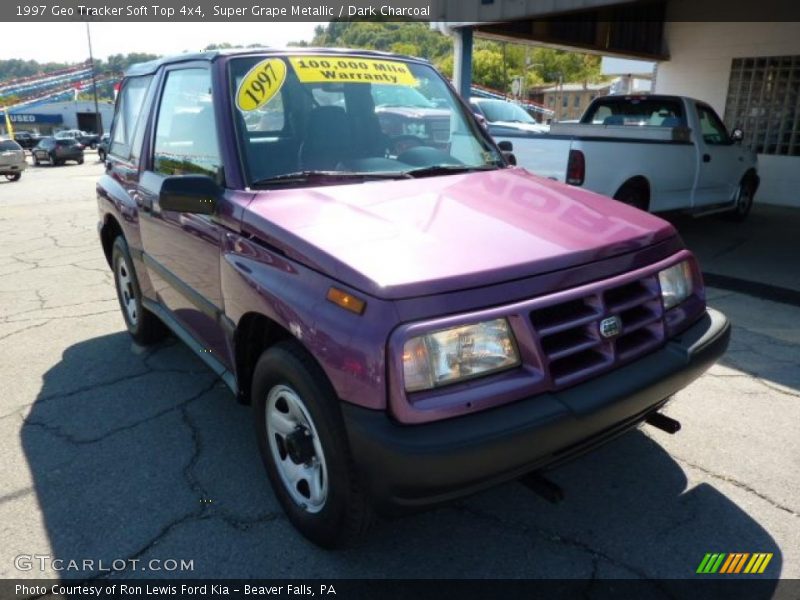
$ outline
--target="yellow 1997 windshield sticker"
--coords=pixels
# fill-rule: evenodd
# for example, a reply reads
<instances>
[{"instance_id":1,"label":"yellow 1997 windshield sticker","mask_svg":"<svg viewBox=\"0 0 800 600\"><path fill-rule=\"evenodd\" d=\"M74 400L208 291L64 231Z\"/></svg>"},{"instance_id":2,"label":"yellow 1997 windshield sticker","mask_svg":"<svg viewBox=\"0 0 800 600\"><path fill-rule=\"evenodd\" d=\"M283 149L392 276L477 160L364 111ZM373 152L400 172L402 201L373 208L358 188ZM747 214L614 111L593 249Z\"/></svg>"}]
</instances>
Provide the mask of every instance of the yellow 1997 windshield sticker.
<instances>
[{"instance_id":1,"label":"yellow 1997 windshield sticker","mask_svg":"<svg viewBox=\"0 0 800 600\"><path fill-rule=\"evenodd\" d=\"M260 62L247 72L239 85L236 95L236 106L243 111L253 111L268 103L281 88L285 81L287 69L285 62L279 58L271 58Z\"/></svg>"},{"instance_id":2,"label":"yellow 1997 windshield sticker","mask_svg":"<svg viewBox=\"0 0 800 600\"><path fill-rule=\"evenodd\" d=\"M311 83L337 82L342 83L375 83L417 86L418 82L411 72L407 64L399 61L381 60L354 57L325 55L327 56L295 56L289 58L300 82Z\"/></svg>"}]
</instances>

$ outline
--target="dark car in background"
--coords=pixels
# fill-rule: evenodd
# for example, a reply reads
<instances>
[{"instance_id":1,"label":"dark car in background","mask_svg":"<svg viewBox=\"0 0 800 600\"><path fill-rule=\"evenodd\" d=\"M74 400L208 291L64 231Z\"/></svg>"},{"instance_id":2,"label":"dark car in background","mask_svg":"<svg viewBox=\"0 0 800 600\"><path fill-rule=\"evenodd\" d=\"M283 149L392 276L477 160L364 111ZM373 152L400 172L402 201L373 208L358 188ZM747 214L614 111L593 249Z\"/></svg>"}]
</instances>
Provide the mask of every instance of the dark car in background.
<instances>
[{"instance_id":1,"label":"dark car in background","mask_svg":"<svg viewBox=\"0 0 800 600\"><path fill-rule=\"evenodd\" d=\"M446 106L440 106L414 88L391 85L372 84L371 93L381 128L384 133L393 137L394 149L399 153L405 150L424 145L445 150L450 138L450 111Z\"/></svg>"},{"instance_id":2,"label":"dark car in background","mask_svg":"<svg viewBox=\"0 0 800 600\"><path fill-rule=\"evenodd\" d=\"M47 137L42 139L32 151L34 165L38 165L44 162L48 162L54 166L61 165L68 161L74 161L78 164L83 164L84 160L83 146L76 140L72 138L59 138Z\"/></svg>"},{"instance_id":3,"label":"dark car in background","mask_svg":"<svg viewBox=\"0 0 800 600\"><path fill-rule=\"evenodd\" d=\"M99 142L97 146L98 160L101 161L105 161L110 143L110 135L106 133L102 135Z\"/></svg>"},{"instance_id":4,"label":"dark car in background","mask_svg":"<svg viewBox=\"0 0 800 600\"><path fill-rule=\"evenodd\" d=\"M470 98L470 105L474 112L486 120L488 130L491 136L522 134L541 134L549 131L549 126L538 122L520 105L500 99L480 98Z\"/></svg>"},{"instance_id":5,"label":"dark car in background","mask_svg":"<svg viewBox=\"0 0 800 600\"><path fill-rule=\"evenodd\" d=\"M27 166L24 151L20 144L13 140L5 139L0 139L0 175L4 175L9 181L18 181L21 177L22 172Z\"/></svg>"},{"instance_id":6,"label":"dark car in background","mask_svg":"<svg viewBox=\"0 0 800 600\"><path fill-rule=\"evenodd\" d=\"M14 140L24 149L30 150L34 148L42 138L39 134L26 131L18 131L14 133Z\"/></svg>"},{"instance_id":7,"label":"dark car in background","mask_svg":"<svg viewBox=\"0 0 800 600\"><path fill-rule=\"evenodd\" d=\"M95 133L87 132L80 130L66 130L55 133L55 139L68 139L66 138L74 139L85 147L89 147L92 149L96 149L100 141L100 135Z\"/></svg>"}]
</instances>

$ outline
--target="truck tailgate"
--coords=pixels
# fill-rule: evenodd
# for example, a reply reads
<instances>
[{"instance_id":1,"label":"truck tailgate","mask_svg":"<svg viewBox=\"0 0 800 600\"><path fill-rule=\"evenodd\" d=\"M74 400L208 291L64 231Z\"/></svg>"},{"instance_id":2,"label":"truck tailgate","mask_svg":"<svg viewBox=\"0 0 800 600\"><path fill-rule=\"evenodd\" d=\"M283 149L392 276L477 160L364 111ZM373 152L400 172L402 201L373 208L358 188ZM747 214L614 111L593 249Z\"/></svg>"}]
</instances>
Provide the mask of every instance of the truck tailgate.
<instances>
[{"instance_id":1,"label":"truck tailgate","mask_svg":"<svg viewBox=\"0 0 800 600\"><path fill-rule=\"evenodd\" d=\"M536 134L529 136L516 136L510 137L498 136L494 139L498 142L507 140L513 144L513 152L517 159L518 165L537 175L559 181L564 183L569 153L572 142L570 138L552 137L546 134Z\"/></svg>"}]
</instances>

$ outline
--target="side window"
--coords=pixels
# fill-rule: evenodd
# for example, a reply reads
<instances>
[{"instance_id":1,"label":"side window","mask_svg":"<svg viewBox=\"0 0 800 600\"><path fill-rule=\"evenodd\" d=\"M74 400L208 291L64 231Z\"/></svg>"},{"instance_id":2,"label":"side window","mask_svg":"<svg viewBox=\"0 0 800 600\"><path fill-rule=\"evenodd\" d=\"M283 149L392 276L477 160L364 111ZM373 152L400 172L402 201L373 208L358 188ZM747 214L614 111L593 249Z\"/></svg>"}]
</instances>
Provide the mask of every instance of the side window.
<instances>
[{"instance_id":1,"label":"side window","mask_svg":"<svg viewBox=\"0 0 800 600\"><path fill-rule=\"evenodd\" d=\"M612 116L612 112L610 107L606 105L600 105L594 112L592 119L592 124L604 124L605 119Z\"/></svg>"},{"instance_id":2,"label":"side window","mask_svg":"<svg viewBox=\"0 0 800 600\"><path fill-rule=\"evenodd\" d=\"M164 175L203 174L217 178L221 168L221 163L212 100L210 71L200 68L169 71L164 86L156 125L153 158L153 170Z\"/></svg>"},{"instance_id":3,"label":"side window","mask_svg":"<svg viewBox=\"0 0 800 600\"><path fill-rule=\"evenodd\" d=\"M138 121L144 121L142 110L147 91L152 80L152 76L142 76L127 79L120 93L112 126L112 132L109 153L128 160L130 156ZM140 143L142 137L138 136Z\"/></svg>"},{"instance_id":4,"label":"side window","mask_svg":"<svg viewBox=\"0 0 800 600\"><path fill-rule=\"evenodd\" d=\"M706 144L713 145L727 145L731 143L725 127L713 110L706 106L697 105L698 114L700 123L701 133Z\"/></svg>"}]
</instances>

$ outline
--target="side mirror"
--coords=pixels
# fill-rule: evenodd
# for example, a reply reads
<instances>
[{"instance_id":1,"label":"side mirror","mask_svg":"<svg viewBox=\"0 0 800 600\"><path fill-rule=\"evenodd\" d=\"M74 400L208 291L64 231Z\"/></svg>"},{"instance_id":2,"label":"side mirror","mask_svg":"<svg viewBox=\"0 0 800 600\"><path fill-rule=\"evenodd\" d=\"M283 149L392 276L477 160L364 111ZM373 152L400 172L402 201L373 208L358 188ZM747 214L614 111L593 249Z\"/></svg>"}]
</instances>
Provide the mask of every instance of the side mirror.
<instances>
[{"instance_id":1,"label":"side mirror","mask_svg":"<svg viewBox=\"0 0 800 600\"><path fill-rule=\"evenodd\" d=\"M517 161L515 156L513 153L513 143L507 140L503 140L498 143L498 147L501 151L506 160L512 165L515 166L517 165Z\"/></svg>"},{"instance_id":2,"label":"side mirror","mask_svg":"<svg viewBox=\"0 0 800 600\"><path fill-rule=\"evenodd\" d=\"M740 142L743 140L744 134L742 130L739 128L737 128L732 131L731 135L731 139L735 142Z\"/></svg>"},{"instance_id":3,"label":"side mirror","mask_svg":"<svg viewBox=\"0 0 800 600\"><path fill-rule=\"evenodd\" d=\"M222 188L210 177L203 175L179 175L167 177L163 180L159 196L159 203L161 210L189 213L204 214L211 214L215 212L217 203L222 194Z\"/></svg>"}]
</instances>

